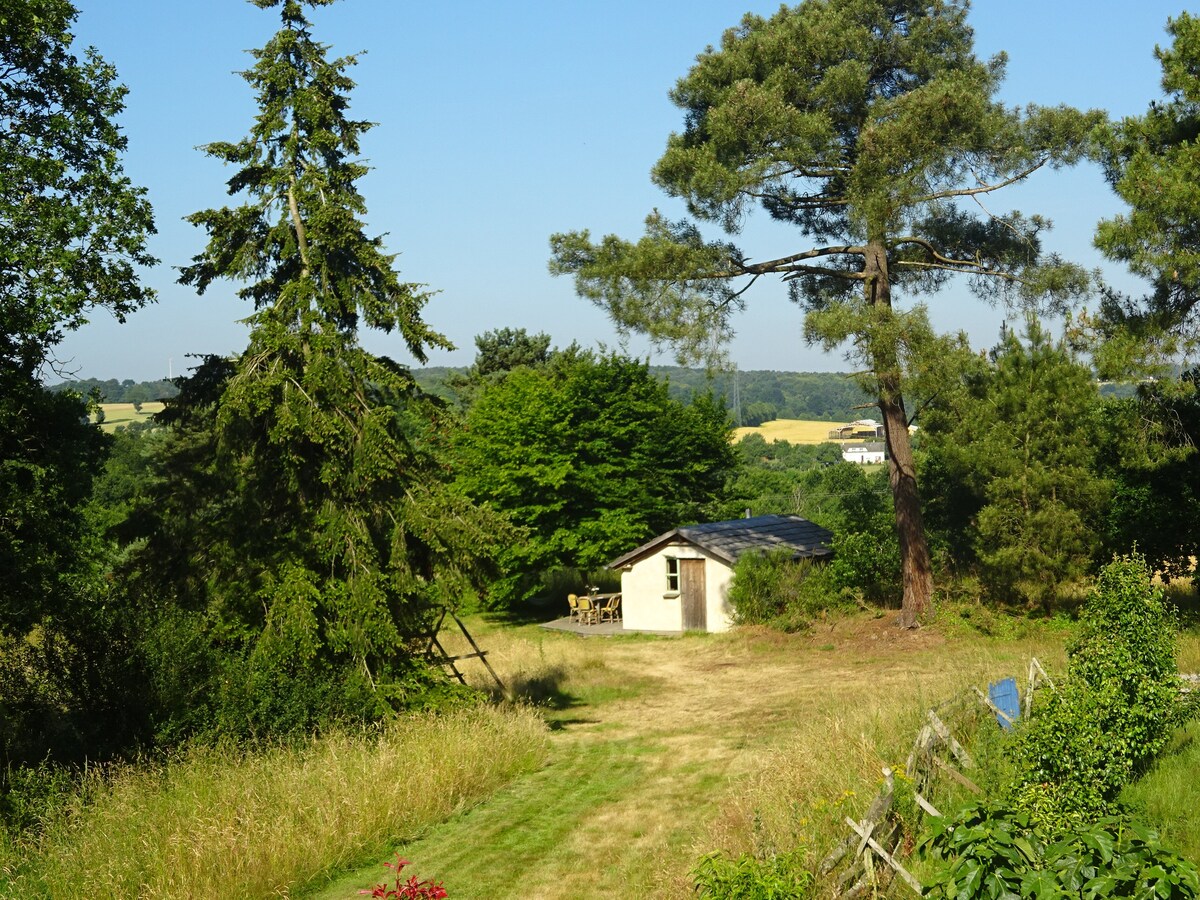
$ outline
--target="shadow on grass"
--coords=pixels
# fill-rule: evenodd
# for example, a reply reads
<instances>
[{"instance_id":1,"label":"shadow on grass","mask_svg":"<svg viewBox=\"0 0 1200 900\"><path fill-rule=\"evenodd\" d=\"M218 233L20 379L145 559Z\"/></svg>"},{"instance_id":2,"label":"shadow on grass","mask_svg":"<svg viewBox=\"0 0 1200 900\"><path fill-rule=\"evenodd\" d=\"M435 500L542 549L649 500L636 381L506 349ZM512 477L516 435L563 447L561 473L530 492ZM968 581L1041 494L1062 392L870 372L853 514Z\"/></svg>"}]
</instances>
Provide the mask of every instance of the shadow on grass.
<instances>
[{"instance_id":1,"label":"shadow on grass","mask_svg":"<svg viewBox=\"0 0 1200 900\"><path fill-rule=\"evenodd\" d=\"M1163 585L1164 594L1169 604L1174 607L1177 617L1177 621L1181 630L1200 632L1200 592L1192 579L1177 579Z\"/></svg>"},{"instance_id":2,"label":"shadow on grass","mask_svg":"<svg viewBox=\"0 0 1200 900\"><path fill-rule=\"evenodd\" d=\"M537 599L524 602L511 609L493 610L481 613L481 618L489 624L499 626L515 626L541 624L566 615L568 611L565 599L558 601Z\"/></svg>"},{"instance_id":3,"label":"shadow on grass","mask_svg":"<svg viewBox=\"0 0 1200 900\"><path fill-rule=\"evenodd\" d=\"M566 669L560 665L531 675L521 674L510 678L506 685L507 691L502 691L498 685L493 684L489 686L488 693L492 700L499 702L503 700L527 703L536 707L557 711L562 711L583 705L581 698L564 690L562 685L567 676Z\"/></svg>"}]
</instances>

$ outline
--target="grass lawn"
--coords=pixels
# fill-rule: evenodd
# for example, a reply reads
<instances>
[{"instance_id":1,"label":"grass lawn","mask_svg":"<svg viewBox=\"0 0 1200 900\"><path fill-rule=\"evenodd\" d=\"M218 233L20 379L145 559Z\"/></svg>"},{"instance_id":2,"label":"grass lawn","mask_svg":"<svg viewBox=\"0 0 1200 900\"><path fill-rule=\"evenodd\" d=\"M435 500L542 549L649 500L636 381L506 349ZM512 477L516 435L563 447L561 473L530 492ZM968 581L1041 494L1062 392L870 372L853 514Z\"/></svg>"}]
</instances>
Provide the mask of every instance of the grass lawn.
<instances>
[{"instance_id":1,"label":"grass lawn","mask_svg":"<svg viewBox=\"0 0 1200 900\"><path fill-rule=\"evenodd\" d=\"M503 679L519 693L541 703L552 730L549 763L483 802L396 848L413 866L405 872L444 882L452 900L517 898L694 897L690 873L701 855L717 848L736 853L802 844L816 848L846 813L861 813L876 789L882 765L902 765L925 708L974 684L1024 672L1032 653L1052 667L1063 661L1062 634L1045 630L1007 639L982 639L975 635L900 631L890 613L883 617L860 616L819 625L810 635L786 635L748 628L728 635L690 635L680 638L582 638L526 626L502 629L476 619L472 631ZM325 900L349 900L387 875L379 863L337 879L309 896ZM485 687L483 667L469 676Z\"/></svg>"},{"instance_id":2,"label":"grass lawn","mask_svg":"<svg viewBox=\"0 0 1200 900\"><path fill-rule=\"evenodd\" d=\"M1008 619L994 637L981 637L963 615L947 615L919 631L900 631L893 612L823 620L802 636L745 627L723 635L584 637L473 616L468 625L493 666L524 706L475 708L446 716L398 720L382 734L332 734L295 751L284 747L242 757L236 751L200 748L162 769L130 770L87 807L59 816L37 846L0 848L0 897L76 897L83 883L88 897L279 897L349 900L386 879L395 852L413 863L404 874L443 881L452 900L585 900L628 897L693 898L692 872L701 856L717 849L733 856L808 848L811 865L846 834L844 815L861 816L877 790L883 766L901 769L926 710L954 696L967 696L965 708L980 709L967 690L1009 675L1023 679L1032 654L1054 674L1061 672L1071 625ZM1195 773L1200 725L1180 732L1173 751L1128 798L1174 847L1193 857L1200 849ZM966 740L972 728L994 749L1000 732L987 712L962 725L947 712L947 722ZM1193 630L1179 642L1180 670L1200 670L1200 639ZM486 691L495 689L479 660L463 660L467 678ZM442 633L451 655L467 651L462 635ZM940 805L958 789L950 782L929 797Z\"/></svg>"}]
</instances>

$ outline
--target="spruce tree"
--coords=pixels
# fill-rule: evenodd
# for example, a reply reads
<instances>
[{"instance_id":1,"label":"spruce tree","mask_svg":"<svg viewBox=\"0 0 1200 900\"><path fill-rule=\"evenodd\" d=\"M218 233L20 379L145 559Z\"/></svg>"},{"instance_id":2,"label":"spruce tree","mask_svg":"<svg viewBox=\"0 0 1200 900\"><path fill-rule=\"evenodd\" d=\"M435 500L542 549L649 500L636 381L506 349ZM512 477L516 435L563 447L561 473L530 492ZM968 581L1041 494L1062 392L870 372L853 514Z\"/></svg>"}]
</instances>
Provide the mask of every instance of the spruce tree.
<instances>
[{"instance_id":1,"label":"spruce tree","mask_svg":"<svg viewBox=\"0 0 1200 900\"><path fill-rule=\"evenodd\" d=\"M430 295L421 286L401 281L380 239L364 233L365 204L355 185L368 169L356 158L368 123L348 117L351 57L328 59L328 48L314 39L303 6L325 6L330 0L252 0L262 8L280 6L282 26L243 75L256 93L259 110L249 134L241 141L210 143L204 151L236 168L227 186L239 205L197 212L188 219L208 232L208 243L179 279L203 292L219 278L239 283L239 296L251 303L249 347L233 361L209 358L163 418L177 427L168 495L195 498L195 505L167 498L150 541L182 606L201 611L218 656L236 659L244 677L222 701L221 717L238 716L252 727L287 729L336 715L375 715L416 698L429 679L408 641L426 625L431 608L454 603L477 579L496 524L446 490L435 450L436 412L401 365L366 352L357 341L360 326L398 333L412 356L424 362L428 348L450 346L420 315Z\"/></svg>"}]
</instances>

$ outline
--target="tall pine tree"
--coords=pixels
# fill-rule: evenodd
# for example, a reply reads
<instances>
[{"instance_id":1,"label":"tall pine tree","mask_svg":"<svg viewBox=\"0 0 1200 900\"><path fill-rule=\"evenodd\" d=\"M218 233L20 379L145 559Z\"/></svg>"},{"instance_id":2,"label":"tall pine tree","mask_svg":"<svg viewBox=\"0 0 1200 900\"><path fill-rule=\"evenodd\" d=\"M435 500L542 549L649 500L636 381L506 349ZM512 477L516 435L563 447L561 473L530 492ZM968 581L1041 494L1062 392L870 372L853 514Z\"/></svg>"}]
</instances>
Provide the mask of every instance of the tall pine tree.
<instances>
[{"instance_id":1,"label":"tall pine tree","mask_svg":"<svg viewBox=\"0 0 1200 900\"><path fill-rule=\"evenodd\" d=\"M993 300L1006 290L1023 299L1071 297L1087 283L1083 273L1041 253L1040 236L1047 223L1036 217L994 214L983 199L1045 167L1073 161L1100 116L1063 108L1014 110L993 99L1005 72L1003 55L985 62L975 58L966 0L808 0L766 19L752 14L724 34L720 47L707 49L670 95L685 114L685 131L672 135L652 177L669 194L684 200L693 219L673 223L657 212L648 217L646 236L634 244L611 235L594 244L586 231L553 236L551 271L575 275L577 291L608 309L618 323L696 351L727 335L751 285L766 275L786 281L792 298L807 309L806 336L829 347L847 344L865 367L885 425L904 586L903 624L914 625L930 603L932 576L909 437L903 383L913 335L922 340L924 317L907 314L896 305L901 293L934 292L956 273ZM804 238L789 254L757 259L727 240L707 240L697 223L712 223L734 236L752 207L757 206Z\"/></svg>"},{"instance_id":2,"label":"tall pine tree","mask_svg":"<svg viewBox=\"0 0 1200 900\"><path fill-rule=\"evenodd\" d=\"M364 351L357 339L360 326L398 333L413 356L424 362L427 348L449 346L420 316L429 296L419 285L401 282L380 240L364 234L365 204L355 185L368 169L355 158L369 124L347 117L352 57L329 60L326 47L314 40L300 0L252 0L261 8L280 6L283 25L243 75L255 91L260 110L246 139L207 145L206 152L237 169L227 184L240 205L196 212L189 220L209 232L208 246L182 271L181 281L205 291L219 278L240 283L239 295L253 304L249 347L234 361L209 359L165 417L177 426L169 511L159 514L150 545L183 607L200 613L219 659L237 659L238 684L223 683L222 709L250 727L287 729L336 715L375 715L412 699L428 681L406 640L422 628L432 607L455 602L477 576L496 524L443 488L440 464L433 449L436 409L421 397L405 368Z\"/></svg>"}]
</instances>

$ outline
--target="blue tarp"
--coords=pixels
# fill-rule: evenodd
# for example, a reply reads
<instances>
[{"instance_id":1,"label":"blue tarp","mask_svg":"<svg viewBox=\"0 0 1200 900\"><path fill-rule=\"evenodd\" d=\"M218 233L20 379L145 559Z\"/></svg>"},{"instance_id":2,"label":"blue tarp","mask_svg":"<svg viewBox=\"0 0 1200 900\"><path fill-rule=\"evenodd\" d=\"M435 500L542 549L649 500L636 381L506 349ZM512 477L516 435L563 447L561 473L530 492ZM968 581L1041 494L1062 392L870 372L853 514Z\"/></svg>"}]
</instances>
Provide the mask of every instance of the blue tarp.
<instances>
[{"instance_id":1,"label":"blue tarp","mask_svg":"<svg viewBox=\"0 0 1200 900\"><path fill-rule=\"evenodd\" d=\"M1012 724L1018 720L1020 715L1020 697L1015 678L1010 677L989 685L988 690L989 698L996 707L1009 717L1009 721L1001 716L996 716L1003 729L1008 730L1012 728Z\"/></svg>"}]
</instances>

